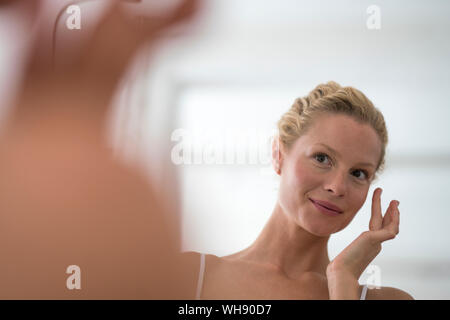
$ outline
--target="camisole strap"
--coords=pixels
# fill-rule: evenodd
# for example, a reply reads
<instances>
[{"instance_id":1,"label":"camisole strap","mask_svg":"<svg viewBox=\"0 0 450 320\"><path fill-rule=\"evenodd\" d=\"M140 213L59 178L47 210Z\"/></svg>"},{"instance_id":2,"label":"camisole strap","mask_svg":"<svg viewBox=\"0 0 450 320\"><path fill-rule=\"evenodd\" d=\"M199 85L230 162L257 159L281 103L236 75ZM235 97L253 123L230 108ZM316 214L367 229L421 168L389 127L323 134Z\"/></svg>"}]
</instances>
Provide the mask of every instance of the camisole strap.
<instances>
[{"instance_id":1,"label":"camisole strap","mask_svg":"<svg viewBox=\"0 0 450 320\"><path fill-rule=\"evenodd\" d=\"M200 255L200 267L198 280L197 285L196 296L196 300L200 300L201 293L203 284L204 273L205 267L205 256L202 252Z\"/></svg>"},{"instance_id":2,"label":"camisole strap","mask_svg":"<svg viewBox=\"0 0 450 320\"><path fill-rule=\"evenodd\" d=\"M365 300L367 291L367 285L364 285L362 291L361 295L360 300Z\"/></svg>"}]
</instances>

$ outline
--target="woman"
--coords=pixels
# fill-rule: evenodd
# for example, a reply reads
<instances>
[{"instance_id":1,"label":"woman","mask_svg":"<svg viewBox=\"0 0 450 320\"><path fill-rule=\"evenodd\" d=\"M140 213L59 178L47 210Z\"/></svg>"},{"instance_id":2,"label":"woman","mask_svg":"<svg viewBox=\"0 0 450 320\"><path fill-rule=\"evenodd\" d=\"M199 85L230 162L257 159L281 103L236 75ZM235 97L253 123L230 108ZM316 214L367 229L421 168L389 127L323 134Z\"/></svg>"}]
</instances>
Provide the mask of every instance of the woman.
<instances>
[{"instance_id":1,"label":"woman","mask_svg":"<svg viewBox=\"0 0 450 320\"><path fill-rule=\"evenodd\" d=\"M272 148L273 168L281 178L278 199L269 220L256 240L247 248L230 256L219 257L209 254L200 256L201 260L197 293L197 298L206 299L407 299L414 299L407 293L398 289L387 287L371 290L359 285L358 280L361 274L380 251L382 242L394 238L399 231L399 201L391 201L384 218L381 211L380 198L382 189L378 188L374 191L372 201L372 212L368 231L364 232L330 263L327 246L330 235L343 229L350 223L364 203L370 186L378 171L382 169L387 141L387 132L383 116L363 93L353 87L342 87L333 81L318 86L306 97L297 99L289 111L283 115L278 124L279 135L274 140Z\"/></svg>"}]
</instances>

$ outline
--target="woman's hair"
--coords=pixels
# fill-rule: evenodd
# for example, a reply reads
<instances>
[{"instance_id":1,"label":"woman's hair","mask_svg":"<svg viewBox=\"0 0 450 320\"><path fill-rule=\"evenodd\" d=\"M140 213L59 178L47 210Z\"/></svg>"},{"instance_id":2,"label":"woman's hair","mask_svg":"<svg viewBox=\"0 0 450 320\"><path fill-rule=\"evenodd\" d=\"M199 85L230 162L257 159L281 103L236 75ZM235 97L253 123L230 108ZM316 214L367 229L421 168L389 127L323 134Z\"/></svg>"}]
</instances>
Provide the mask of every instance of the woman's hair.
<instances>
[{"instance_id":1,"label":"woman's hair","mask_svg":"<svg viewBox=\"0 0 450 320\"><path fill-rule=\"evenodd\" d=\"M352 87L342 87L333 80L325 84L320 84L305 97L297 98L294 102L290 110L285 113L278 122L279 139L283 146L288 152L295 140L305 133L317 115L327 113L348 115L357 121L371 126L376 132L379 137L382 144L382 151L376 171L382 170L384 166L384 161L385 151L388 140L388 134L383 115L362 92Z\"/></svg>"}]
</instances>

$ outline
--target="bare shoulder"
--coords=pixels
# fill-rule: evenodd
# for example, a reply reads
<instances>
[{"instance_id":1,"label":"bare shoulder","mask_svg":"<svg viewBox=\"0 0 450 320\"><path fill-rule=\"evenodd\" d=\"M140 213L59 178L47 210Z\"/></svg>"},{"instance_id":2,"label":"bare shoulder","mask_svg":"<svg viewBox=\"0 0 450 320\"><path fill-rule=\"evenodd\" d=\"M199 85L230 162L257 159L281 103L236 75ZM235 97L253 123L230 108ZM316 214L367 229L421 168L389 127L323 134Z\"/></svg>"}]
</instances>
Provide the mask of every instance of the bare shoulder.
<instances>
[{"instance_id":1,"label":"bare shoulder","mask_svg":"<svg viewBox=\"0 0 450 320\"><path fill-rule=\"evenodd\" d=\"M210 261L216 263L220 261L222 259L217 256L212 254L208 254L194 251L185 251L180 254L186 259L191 260L195 260L199 262L200 262L200 258L202 254L203 255L205 256L205 261Z\"/></svg>"},{"instance_id":2,"label":"bare shoulder","mask_svg":"<svg viewBox=\"0 0 450 320\"><path fill-rule=\"evenodd\" d=\"M382 287L377 289L377 288L370 289L370 288L367 289L366 300L414 300L414 298L408 293L400 289L391 287Z\"/></svg>"},{"instance_id":3,"label":"bare shoulder","mask_svg":"<svg viewBox=\"0 0 450 320\"><path fill-rule=\"evenodd\" d=\"M204 263L205 271L207 268L208 272L210 272L214 271L222 265L223 265L224 261L224 260L213 254L204 254L199 252L191 251L184 251L186 252L182 252L182 256L184 263L194 266L197 271L200 270L201 259L201 255L204 255L205 258Z\"/></svg>"},{"instance_id":4,"label":"bare shoulder","mask_svg":"<svg viewBox=\"0 0 450 320\"><path fill-rule=\"evenodd\" d=\"M204 276L206 281L215 283L220 282L221 279L227 279L234 276L239 273L243 271L240 261L235 259L230 259L227 257L218 256L214 254L208 254L204 254ZM192 264L196 264L196 268L198 275L201 265L201 253L195 252L189 251L191 252L184 252L183 255L185 255L187 260L189 260Z\"/></svg>"},{"instance_id":5,"label":"bare shoulder","mask_svg":"<svg viewBox=\"0 0 450 320\"><path fill-rule=\"evenodd\" d=\"M201 253L193 251L184 251L186 252L182 252L181 255L182 256L184 261L195 262L200 261L200 257Z\"/></svg>"}]
</instances>

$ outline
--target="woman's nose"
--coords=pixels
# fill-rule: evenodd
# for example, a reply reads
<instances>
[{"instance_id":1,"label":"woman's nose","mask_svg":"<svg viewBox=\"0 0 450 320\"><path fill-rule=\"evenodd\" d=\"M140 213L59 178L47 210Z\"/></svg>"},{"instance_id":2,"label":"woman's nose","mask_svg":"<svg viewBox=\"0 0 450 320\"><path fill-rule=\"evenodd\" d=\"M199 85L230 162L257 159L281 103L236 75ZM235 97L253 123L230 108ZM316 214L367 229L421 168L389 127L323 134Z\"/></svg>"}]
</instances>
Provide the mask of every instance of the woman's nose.
<instances>
[{"instance_id":1,"label":"woman's nose","mask_svg":"<svg viewBox=\"0 0 450 320\"><path fill-rule=\"evenodd\" d=\"M346 173L336 172L331 174L330 175L326 181L324 187L327 191L332 193L337 196L341 197L345 195L346 191Z\"/></svg>"}]
</instances>

